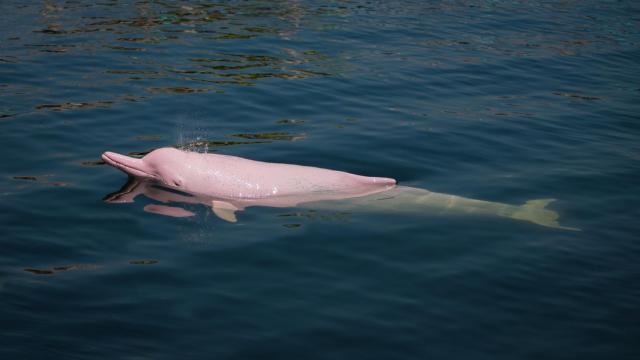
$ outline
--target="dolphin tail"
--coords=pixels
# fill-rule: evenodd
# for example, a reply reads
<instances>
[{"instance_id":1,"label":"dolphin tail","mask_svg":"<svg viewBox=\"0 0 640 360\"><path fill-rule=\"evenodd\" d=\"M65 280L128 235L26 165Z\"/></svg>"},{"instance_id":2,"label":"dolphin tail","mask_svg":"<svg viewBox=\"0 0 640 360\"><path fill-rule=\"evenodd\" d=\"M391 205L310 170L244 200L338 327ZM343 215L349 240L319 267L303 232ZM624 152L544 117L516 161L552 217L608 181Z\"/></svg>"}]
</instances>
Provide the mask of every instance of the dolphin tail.
<instances>
[{"instance_id":1,"label":"dolphin tail","mask_svg":"<svg viewBox=\"0 0 640 360\"><path fill-rule=\"evenodd\" d=\"M546 206L556 199L537 199L528 201L523 205L518 207L514 213L509 217L530 222L547 227L575 231L581 231L581 229L577 228L561 226L557 220L559 216L557 212L546 208Z\"/></svg>"}]
</instances>

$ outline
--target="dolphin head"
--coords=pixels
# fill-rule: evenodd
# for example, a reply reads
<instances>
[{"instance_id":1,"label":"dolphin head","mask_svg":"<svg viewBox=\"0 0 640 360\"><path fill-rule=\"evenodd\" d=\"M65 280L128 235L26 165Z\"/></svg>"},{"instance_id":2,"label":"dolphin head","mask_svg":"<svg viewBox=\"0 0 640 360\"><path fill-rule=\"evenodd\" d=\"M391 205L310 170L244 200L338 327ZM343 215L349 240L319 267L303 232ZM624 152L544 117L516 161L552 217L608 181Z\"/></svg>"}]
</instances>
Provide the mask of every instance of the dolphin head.
<instances>
[{"instance_id":1,"label":"dolphin head","mask_svg":"<svg viewBox=\"0 0 640 360\"><path fill-rule=\"evenodd\" d=\"M133 177L158 181L171 187L180 188L184 186L184 182L183 177L179 174L184 174L188 166L184 160L185 152L172 148L162 148L153 151L141 158L135 158L111 152L106 152L102 154L102 159L108 164L124 172Z\"/></svg>"}]
</instances>

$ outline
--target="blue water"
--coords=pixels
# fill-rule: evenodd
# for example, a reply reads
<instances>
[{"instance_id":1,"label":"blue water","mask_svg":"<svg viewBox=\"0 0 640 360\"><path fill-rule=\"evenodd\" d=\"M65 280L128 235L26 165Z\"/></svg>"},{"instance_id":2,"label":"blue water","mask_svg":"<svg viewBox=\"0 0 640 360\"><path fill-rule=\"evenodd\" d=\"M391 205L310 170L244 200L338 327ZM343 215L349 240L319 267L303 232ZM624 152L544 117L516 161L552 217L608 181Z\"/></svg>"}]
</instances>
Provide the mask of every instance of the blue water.
<instances>
[{"instance_id":1,"label":"blue water","mask_svg":"<svg viewBox=\"0 0 640 360\"><path fill-rule=\"evenodd\" d=\"M640 264L640 180L640 3L631 1L225 1L216 2L28 1L0 1L0 354L1 359L625 359L640 359ZM463 197L512 204L551 197L561 225L582 229L578 233L500 217L444 213L407 214L254 207L238 214L238 223L222 222L206 206L186 205L196 216L175 219L142 210L154 200L140 196L133 203L111 204L102 200L125 184L126 176L99 161L103 151L138 154L166 146L397 178L400 184Z\"/></svg>"}]
</instances>

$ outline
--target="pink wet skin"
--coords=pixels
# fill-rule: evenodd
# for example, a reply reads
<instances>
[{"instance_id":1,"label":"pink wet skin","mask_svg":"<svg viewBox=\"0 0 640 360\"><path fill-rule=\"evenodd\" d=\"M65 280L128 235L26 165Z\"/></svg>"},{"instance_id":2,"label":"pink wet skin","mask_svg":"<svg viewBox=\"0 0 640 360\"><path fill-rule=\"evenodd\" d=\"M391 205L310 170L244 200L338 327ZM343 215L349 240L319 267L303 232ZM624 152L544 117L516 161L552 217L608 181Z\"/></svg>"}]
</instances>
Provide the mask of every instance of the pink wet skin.
<instances>
[{"instance_id":1,"label":"pink wet skin","mask_svg":"<svg viewBox=\"0 0 640 360\"><path fill-rule=\"evenodd\" d=\"M172 148L162 148L153 151L140 159L130 157L107 151L101 156L105 162L132 176L144 179L152 179L172 188L195 194L200 194L234 201L239 208L253 205L274 206L291 206L306 202L343 199L368 195L388 190L394 187L396 182L393 178L367 177L339 171L306 166L256 161L233 156L213 154L204 154L184 151Z\"/></svg>"}]
</instances>

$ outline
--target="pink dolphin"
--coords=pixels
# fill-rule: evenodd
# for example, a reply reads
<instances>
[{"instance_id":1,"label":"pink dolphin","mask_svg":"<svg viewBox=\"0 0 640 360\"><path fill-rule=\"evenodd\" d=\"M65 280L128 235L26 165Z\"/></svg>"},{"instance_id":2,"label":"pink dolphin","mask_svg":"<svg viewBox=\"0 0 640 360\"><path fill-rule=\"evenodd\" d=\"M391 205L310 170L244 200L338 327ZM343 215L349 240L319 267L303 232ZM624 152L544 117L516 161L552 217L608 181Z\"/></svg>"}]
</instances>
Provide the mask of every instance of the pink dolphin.
<instances>
[{"instance_id":1,"label":"pink dolphin","mask_svg":"<svg viewBox=\"0 0 640 360\"><path fill-rule=\"evenodd\" d=\"M121 190L106 197L106 202L131 202L140 194L163 203L205 204L212 207L214 213L223 220L236 222L235 212L251 206L292 207L303 205L307 207L351 210L363 210L417 214L446 212L467 214L492 215L526 221L548 227L570 230L578 229L558 225L558 213L545 207L554 199L531 200L522 205L514 205L466 198L454 195L437 193L422 189L396 185L396 181L390 178L368 177L338 171L305 166L255 161L233 156L195 153L169 148L162 148L153 151L140 159L109 152L102 155L104 161L130 175L130 180ZM152 204L145 206L145 211L176 217L194 216L194 213L181 208L166 205Z\"/></svg>"},{"instance_id":2,"label":"pink dolphin","mask_svg":"<svg viewBox=\"0 0 640 360\"><path fill-rule=\"evenodd\" d=\"M297 165L261 162L228 155L206 154L184 151L172 148L160 148L139 159L107 151L101 156L105 162L134 177L156 181L171 188L209 198L216 214L226 220L235 221L234 211L250 206L292 207L303 203L354 198L382 192L394 188L396 180L388 178L361 176L345 172Z\"/></svg>"}]
</instances>

